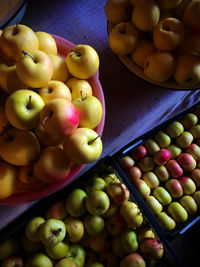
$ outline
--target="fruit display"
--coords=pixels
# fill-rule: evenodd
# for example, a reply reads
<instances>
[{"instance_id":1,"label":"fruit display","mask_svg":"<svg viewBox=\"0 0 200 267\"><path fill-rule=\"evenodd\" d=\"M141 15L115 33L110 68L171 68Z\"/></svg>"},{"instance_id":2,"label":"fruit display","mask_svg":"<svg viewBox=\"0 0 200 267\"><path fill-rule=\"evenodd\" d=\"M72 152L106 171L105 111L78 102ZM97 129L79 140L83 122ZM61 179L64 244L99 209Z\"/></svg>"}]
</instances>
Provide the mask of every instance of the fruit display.
<instances>
[{"instance_id":1,"label":"fruit display","mask_svg":"<svg viewBox=\"0 0 200 267\"><path fill-rule=\"evenodd\" d=\"M200 128L199 103L197 105L178 115L152 130L143 137L138 138L138 142L127 145L125 149L126 153L118 152L117 160L119 167L135 189L139 194L145 205L157 222L162 228L167 235L174 237L194 220L198 217L200 206L199 196L200 194L200 162Z\"/></svg>"},{"instance_id":2,"label":"fruit display","mask_svg":"<svg viewBox=\"0 0 200 267\"><path fill-rule=\"evenodd\" d=\"M155 232L141 212L134 200L129 190L115 171L112 165L105 161L87 172L83 177L59 192L51 198L42 200L34 206L27 212L29 215L22 215L23 219L15 223L15 229L12 234L7 234L5 229L1 237L0 248L0 263L2 267L11 266L32 266L45 266L92 267L96 266L107 267L114 267L137 266L146 267L144 266L158 266L162 263L166 263L168 267L174 262L167 254L164 246ZM13 225L9 227L13 229Z\"/></svg>"},{"instance_id":3,"label":"fruit display","mask_svg":"<svg viewBox=\"0 0 200 267\"><path fill-rule=\"evenodd\" d=\"M105 116L105 108L103 92L98 78L99 60L98 54L94 48L85 44L75 45L60 37L43 31L35 31L26 25L18 24L6 27L1 33L0 38L0 87L2 92L0 114L0 163L1 167L0 182L0 203L4 205L17 204L40 199L58 190L71 181L85 166L97 160L101 155L103 147L101 136L103 131Z\"/></svg>"},{"instance_id":4,"label":"fruit display","mask_svg":"<svg viewBox=\"0 0 200 267\"><path fill-rule=\"evenodd\" d=\"M127 0L107 0L104 7L104 11L108 22L108 43L110 48L119 58L124 65L136 75L149 82L164 87L178 89L191 89L198 88L200 83L200 29L199 25L200 15L200 2L197 0L179 0L175 1L159 0L143 0L139 1Z\"/></svg>"}]
</instances>

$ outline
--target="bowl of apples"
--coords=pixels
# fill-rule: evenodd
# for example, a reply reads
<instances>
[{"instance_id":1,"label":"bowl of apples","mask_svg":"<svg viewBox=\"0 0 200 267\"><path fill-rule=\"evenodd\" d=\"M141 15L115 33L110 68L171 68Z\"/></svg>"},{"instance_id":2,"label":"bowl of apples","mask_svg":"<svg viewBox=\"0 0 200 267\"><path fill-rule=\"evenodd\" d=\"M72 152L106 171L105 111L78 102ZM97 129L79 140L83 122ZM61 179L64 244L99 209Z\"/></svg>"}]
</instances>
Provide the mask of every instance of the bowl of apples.
<instances>
[{"instance_id":1,"label":"bowl of apples","mask_svg":"<svg viewBox=\"0 0 200 267\"><path fill-rule=\"evenodd\" d=\"M200 29L196 22L200 17L200 5L199 1L180 0L172 1L167 1L144 0L140 1L130 0L117 1L115 0L107 0L105 6L105 12L108 24L108 41L110 49L115 53L124 66L133 73L144 80L157 86L178 90L184 90L199 89L200 83Z\"/></svg>"},{"instance_id":2,"label":"bowl of apples","mask_svg":"<svg viewBox=\"0 0 200 267\"><path fill-rule=\"evenodd\" d=\"M9 26L3 30L0 39L0 86L1 90L0 121L0 160L1 178L0 185L1 189L0 198L0 205L7 205L20 204L38 200L51 194L70 183L84 168L88 164L97 160L100 156L103 148L101 138L103 132L105 117L105 107L103 91L98 77L99 57L94 48L88 45L76 45L58 36L45 32L35 32L30 28L21 24ZM8 36L13 33L14 38Z\"/></svg>"}]
</instances>

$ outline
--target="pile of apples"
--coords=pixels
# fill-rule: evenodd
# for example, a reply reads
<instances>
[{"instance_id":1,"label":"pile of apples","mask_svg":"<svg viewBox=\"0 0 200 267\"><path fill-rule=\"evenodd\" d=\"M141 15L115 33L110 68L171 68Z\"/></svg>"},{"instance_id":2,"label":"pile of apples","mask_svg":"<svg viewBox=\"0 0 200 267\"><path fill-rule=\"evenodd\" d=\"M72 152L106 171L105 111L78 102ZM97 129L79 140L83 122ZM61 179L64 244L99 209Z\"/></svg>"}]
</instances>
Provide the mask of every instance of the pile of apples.
<instances>
[{"instance_id":1,"label":"pile of apples","mask_svg":"<svg viewBox=\"0 0 200 267\"><path fill-rule=\"evenodd\" d=\"M148 223L143 216L140 210L133 200L126 186L111 169L109 165L109 172L104 167L99 171L87 177L86 181L73 187L73 189L62 198L57 199L54 203L49 205L42 213L29 219L23 229L12 235L0 243L0 258L2 267L14 266L41 267L104 267L122 267L133 266L144 267L161 262L164 258L164 247Z\"/></svg>"},{"instance_id":2,"label":"pile of apples","mask_svg":"<svg viewBox=\"0 0 200 267\"><path fill-rule=\"evenodd\" d=\"M133 149L127 154L120 159L120 165L123 170L141 196L144 200L147 206L163 228L168 231L176 230L180 229L190 219L194 218L200 209L200 138L199 107L194 112L185 114L180 120L174 121L161 130L156 133L142 144Z\"/></svg>"},{"instance_id":3,"label":"pile of apples","mask_svg":"<svg viewBox=\"0 0 200 267\"><path fill-rule=\"evenodd\" d=\"M119 56L128 56L133 63L141 69L146 77L152 81L158 83L164 83L168 81L172 81L188 88L197 86L200 81L200 27L199 23L200 19L200 1L196 0L115 0L107 0L105 6L105 12L109 25L110 30L108 39L111 50Z\"/></svg>"},{"instance_id":4,"label":"pile of apples","mask_svg":"<svg viewBox=\"0 0 200 267\"><path fill-rule=\"evenodd\" d=\"M46 32L39 31L35 32L28 26L21 24L8 26L0 33L0 87L6 93L0 111L0 199L4 199L15 193L43 186L49 183L54 183L66 179L72 168L78 164L88 164L98 159L102 151L102 140L94 129L100 124L103 114L103 107L99 99L93 95L93 89L87 80L98 72L99 64L99 57L94 48L88 45L76 45L70 50L65 59L59 55L57 44L53 36Z\"/></svg>"}]
</instances>

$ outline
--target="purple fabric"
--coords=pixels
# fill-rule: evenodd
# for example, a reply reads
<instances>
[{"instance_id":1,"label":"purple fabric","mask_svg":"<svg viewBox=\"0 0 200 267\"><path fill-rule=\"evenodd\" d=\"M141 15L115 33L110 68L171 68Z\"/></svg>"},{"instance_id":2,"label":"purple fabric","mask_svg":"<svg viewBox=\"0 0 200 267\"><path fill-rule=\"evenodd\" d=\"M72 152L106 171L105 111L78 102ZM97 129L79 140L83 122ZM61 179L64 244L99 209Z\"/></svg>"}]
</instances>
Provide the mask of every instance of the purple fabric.
<instances>
[{"instance_id":1,"label":"purple fabric","mask_svg":"<svg viewBox=\"0 0 200 267\"><path fill-rule=\"evenodd\" d=\"M104 150L101 157L114 153L132 140L166 120L196 103L200 100L200 90L190 91L178 91L157 87L142 80L128 71L111 51L108 46L106 17L104 11L104 7L106 0L102 1L86 0L74 0L70 1L64 0L46 0L38 1L30 0L25 14L21 23L25 24L30 27L35 31L44 31L58 35L76 44L88 44L94 47L98 52L100 59L100 67L99 71L100 79L104 93L106 106L106 117L105 126L102 138L104 147ZM8 207L4 206L0 207L0 229L34 203L19 205Z\"/></svg>"}]
</instances>

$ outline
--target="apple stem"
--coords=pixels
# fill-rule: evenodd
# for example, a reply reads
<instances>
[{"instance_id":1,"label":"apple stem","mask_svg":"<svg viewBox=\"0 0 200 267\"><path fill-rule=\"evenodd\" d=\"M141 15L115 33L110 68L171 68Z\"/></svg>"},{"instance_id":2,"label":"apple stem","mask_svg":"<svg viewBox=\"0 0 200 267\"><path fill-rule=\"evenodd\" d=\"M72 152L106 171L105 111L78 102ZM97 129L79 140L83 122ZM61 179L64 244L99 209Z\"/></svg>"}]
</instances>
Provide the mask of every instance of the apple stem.
<instances>
[{"instance_id":1,"label":"apple stem","mask_svg":"<svg viewBox=\"0 0 200 267\"><path fill-rule=\"evenodd\" d=\"M88 145L92 144L96 139L97 141L97 138L101 137L98 135L97 137L92 140L88 142Z\"/></svg>"},{"instance_id":2,"label":"apple stem","mask_svg":"<svg viewBox=\"0 0 200 267\"><path fill-rule=\"evenodd\" d=\"M27 109L30 109L31 107L31 100L32 96L30 94L29 96L29 101L27 105L26 106Z\"/></svg>"},{"instance_id":3,"label":"apple stem","mask_svg":"<svg viewBox=\"0 0 200 267\"><path fill-rule=\"evenodd\" d=\"M53 231L52 233L55 235L58 235L62 230L62 228L58 228L58 229Z\"/></svg>"},{"instance_id":4,"label":"apple stem","mask_svg":"<svg viewBox=\"0 0 200 267\"><path fill-rule=\"evenodd\" d=\"M43 127L46 121L47 120L51 117L53 116L53 112L52 112L45 117L44 118L41 123L43 125Z\"/></svg>"},{"instance_id":5,"label":"apple stem","mask_svg":"<svg viewBox=\"0 0 200 267\"><path fill-rule=\"evenodd\" d=\"M78 56L81 57L81 54L78 54L74 52L75 53L71 53L70 56L70 57L74 56Z\"/></svg>"},{"instance_id":6,"label":"apple stem","mask_svg":"<svg viewBox=\"0 0 200 267\"><path fill-rule=\"evenodd\" d=\"M28 53L23 50L22 49L22 53L26 56L27 55L28 56L35 62L34 58Z\"/></svg>"},{"instance_id":7,"label":"apple stem","mask_svg":"<svg viewBox=\"0 0 200 267\"><path fill-rule=\"evenodd\" d=\"M19 31L19 26L18 28L19 22L17 19L16 27L15 25L13 32L13 35L16 35Z\"/></svg>"}]
</instances>

